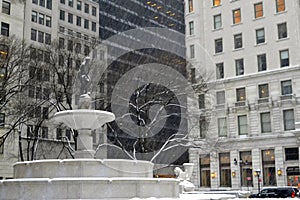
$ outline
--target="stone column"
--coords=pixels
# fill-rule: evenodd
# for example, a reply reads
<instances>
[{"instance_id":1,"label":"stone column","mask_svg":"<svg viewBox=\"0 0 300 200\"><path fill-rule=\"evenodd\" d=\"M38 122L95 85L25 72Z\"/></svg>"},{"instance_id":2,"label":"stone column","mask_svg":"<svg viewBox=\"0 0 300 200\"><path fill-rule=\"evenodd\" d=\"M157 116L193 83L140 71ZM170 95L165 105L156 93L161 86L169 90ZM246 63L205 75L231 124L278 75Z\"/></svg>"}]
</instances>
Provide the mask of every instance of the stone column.
<instances>
[{"instance_id":1,"label":"stone column","mask_svg":"<svg viewBox=\"0 0 300 200\"><path fill-rule=\"evenodd\" d=\"M75 155L74 153L75 158L93 158L95 153L95 152L93 149L93 141L91 133L91 130L85 129L87 130L78 130L79 133L77 139L77 151L75 151Z\"/></svg>"}]
</instances>

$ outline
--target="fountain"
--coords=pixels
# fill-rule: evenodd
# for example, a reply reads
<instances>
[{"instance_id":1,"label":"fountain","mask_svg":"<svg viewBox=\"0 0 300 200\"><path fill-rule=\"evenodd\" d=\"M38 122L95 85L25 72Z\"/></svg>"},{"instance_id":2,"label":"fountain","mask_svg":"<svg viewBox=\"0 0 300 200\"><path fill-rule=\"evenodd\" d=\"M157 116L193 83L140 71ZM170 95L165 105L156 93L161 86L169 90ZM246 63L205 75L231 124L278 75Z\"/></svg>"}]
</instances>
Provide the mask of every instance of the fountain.
<instances>
[{"instance_id":1,"label":"fountain","mask_svg":"<svg viewBox=\"0 0 300 200\"><path fill-rule=\"evenodd\" d=\"M119 159L94 159L95 152L92 147L92 140L91 131L101 127L102 125L115 119L115 115L109 112L89 109L91 100L88 93L81 96L78 110L68 110L59 112L54 115L55 120L63 123L74 130L78 130L78 149L75 153L75 159L65 159L39 160L23 162L19 162L14 165L14 179L0 181L0 199L107 199L116 199L147 198L151 197L162 198L179 198L179 180L168 178L153 178L153 163L147 161Z\"/></svg>"}]
</instances>

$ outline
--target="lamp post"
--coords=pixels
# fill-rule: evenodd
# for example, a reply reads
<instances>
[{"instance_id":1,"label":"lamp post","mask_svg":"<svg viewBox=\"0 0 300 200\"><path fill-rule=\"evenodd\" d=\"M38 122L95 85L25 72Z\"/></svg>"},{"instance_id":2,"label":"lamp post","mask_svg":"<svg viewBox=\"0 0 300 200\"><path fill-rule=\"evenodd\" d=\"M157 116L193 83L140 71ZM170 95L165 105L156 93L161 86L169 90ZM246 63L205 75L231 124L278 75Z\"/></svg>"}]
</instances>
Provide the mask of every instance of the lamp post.
<instances>
[{"instance_id":1,"label":"lamp post","mask_svg":"<svg viewBox=\"0 0 300 200\"><path fill-rule=\"evenodd\" d=\"M260 169L256 169L256 171L255 171L257 175L258 179L258 193L260 193L260 176L261 170Z\"/></svg>"}]
</instances>

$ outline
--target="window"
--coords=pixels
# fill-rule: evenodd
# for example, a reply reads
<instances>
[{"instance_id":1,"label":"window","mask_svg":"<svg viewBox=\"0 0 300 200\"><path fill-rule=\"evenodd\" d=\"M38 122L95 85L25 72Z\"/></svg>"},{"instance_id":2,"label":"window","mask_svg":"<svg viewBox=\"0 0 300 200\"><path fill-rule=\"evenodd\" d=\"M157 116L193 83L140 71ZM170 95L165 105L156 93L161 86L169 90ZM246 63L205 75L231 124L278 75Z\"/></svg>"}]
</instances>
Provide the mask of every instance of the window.
<instances>
[{"instance_id":1,"label":"window","mask_svg":"<svg viewBox=\"0 0 300 200\"><path fill-rule=\"evenodd\" d=\"M243 45L242 40L242 34L241 33L239 34L234 35L234 47L235 49L242 48Z\"/></svg>"},{"instance_id":2,"label":"window","mask_svg":"<svg viewBox=\"0 0 300 200\"><path fill-rule=\"evenodd\" d=\"M198 98L199 109L204 109L205 107L205 95L204 94L200 94L199 93Z\"/></svg>"},{"instance_id":3,"label":"window","mask_svg":"<svg viewBox=\"0 0 300 200\"><path fill-rule=\"evenodd\" d=\"M37 39L37 30L33 29L31 29L31 40L36 41Z\"/></svg>"},{"instance_id":4,"label":"window","mask_svg":"<svg viewBox=\"0 0 300 200\"><path fill-rule=\"evenodd\" d=\"M68 5L71 7L73 7L73 0L68 0Z\"/></svg>"},{"instance_id":5,"label":"window","mask_svg":"<svg viewBox=\"0 0 300 200\"><path fill-rule=\"evenodd\" d=\"M59 38L59 48L64 48L64 40L65 42L64 38Z\"/></svg>"},{"instance_id":6,"label":"window","mask_svg":"<svg viewBox=\"0 0 300 200\"><path fill-rule=\"evenodd\" d=\"M287 80L285 81L281 81L281 94L284 95L291 95L292 93L292 84L291 80Z\"/></svg>"},{"instance_id":7,"label":"window","mask_svg":"<svg viewBox=\"0 0 300 200\"><path fill-rule=\"evenodd\" d=\"M289 66L289 54L288 50L281 50L280 53L280 66L282 67Z\"/></svg>"},{"instance_id":8,"label":"window","mask_svg":"<svg viewBox=\"0 0 300 200\"><path fill-rule=\"evenodd\" d=\"M0 113L0 127L4 127L5 125L5 114L4 113Z\"/></svg>"},{"instance_id":9,"label":"window","mask_svg":"<svg viewBox=\"0 0 300 200\"><path fill-rule=\"evenodd\" d=\"M218 38L220 39L216 39L215 42L215 53L219 53L223 52L223 47L222 38Z\"/></svg>"},{"instance_id":10,"label":"window","mask_svg":"<svg viewBox=\"0 0 300 200\"><path fill-rule=\"evenodd\" d=\"M44 43L44 32L38 31L38 42L43 43Z\"/></svg>"},{"instance_id":11,"label":"window","mask_svg":"<svg viewBox=\"0 0 300 200\"><path fill-rule=\"evenodd\" d=\"M65 32L65 28L62 26L59 27L59 32L62 33L64 33Z\"/></svg>"},{"instance_id":12,"label":"window","mask_svg":"<svg viewBox=\"0 0 300 200\"><path fill-rule=\"evenodd\" d=\"M259 72L261 71L265 71L267 69L266 54L260 54L262 55L257 55L258 70Z\"/></svg>"},{"instance_id":13,"label":"window","mask_svg":"<svg viewBox=\"0 0 300 200\"><path fill-rule=\"evenodd\" d=\"M82 2L78 0L77 1L77 10L81 10L82 8Z\"/></svg>"},{"instance_id":14,"label":"window","mask_svg":"<svg viewBox=\"0 0 300 200\"><path fill-rule=\"evenodd\" d=\"M45 7L45 0L39 0L39 5L43 7Z\"/></svg>"},{"instance_id":15,"label":"window","mask_svg":"<svg viewBox=\"0 0 300 200\"><path fill-rule=\"evenodd\" d=\"M39 24L44 25L44 22L45 18L44 14L39 13Z\"/></svg>"},{"instance_id":16,"label":"window","mask_svg":"<svg viewBox=\"0 0 300 200\"><path fill-rule=\"evenodd\" d=\"M278 31L278 39L287 38L287 24L286 23L282 23L277 25Z\"/></svg>"},{"instance_id":17,"label":"window","mask_svg":"<svg viewBox=\"0 0 300 200\"><path fill-rule=\"evenodd\" d=\"M196 83L196 72L195 68L191 68L191 83L194 83L192 84Z\"/></svg>"},{"instance_id":18,"label":"window","mask_svg":"<svg viewBox=\"0 0 300 200\"><path fill-rule=\"evenodd\" d=\"M76 19L76 24L77 26L81 26L81 17L77 16Z\"/></svg>"},{"instance_id":19,"label":"window","mask_svg":"<svg viewBox=\"0 0 300 200\"><path fill-rule=\"evenodd\" d=\"M50 16L46 16L46 25L47 27L51 27L51 17Z\"/></svg>"},{"instance_id":20,"label":"window","mask_svg":"<svg viewBox=\"0 0 300 200\"><path fill-rule=\"evenodd\" d=\"M61 10L60 11L60 20L63 20L64 22L65 18L65 11Z\"/></svg>"},{"instance_id":21,"label":"window","mask_svg":"<svg viewBox=\"0 0 300 200\"><path fill-rule=\"evenodd\" d=\"M89 29L89 21L86 19L84 19L84 27L85 29Z\"/></svg>"},{"instance_id":22,"label":"window","mask_svg":"<svg viewBox=\"0 0 300 200\"><path fill-rule=\"evenodd\" d=\"M51 10L52 8L52 0L47 0L46 3L46 8Z\"/></svg>"},{"instance_id":23,"label":"window","mask_svg":"<svg viewBox=\"0 0 300 200\"><path fill-rule=\"evenodd\" d=\"M75 48L75 52L77 53L81 53L81 43L76 43Z\"/></svg>"},{"instance_id":24,"label":"window","mask_svg":"<svg viewBox=\"0 0 300 200\"><path fill-rule=\"evenodd\" d=\"M214 18L214 29L218 29L222 27L222 21L221 14L217 14L219 15L215 15Z\"/></svg>"},{"instance_id":25,"label":"window","mask_svg":"<svg viewBox=\"0 0 300 200\"><path fill-rule=\"evenodd\" d=\"M285 0L276 0L276 10L277 14L279 12L285 11Z\"/></svg>"},{"instance_id":26,"label":"window","mask_svg":"<svg viewBox=\"0 0 300 200\"><path fill-rule=\"evenodd\" d=\"M48 138L48 127L42 127L42 138Z\"/></svg>"},{"instance_id":27,"label":"window","mask_svg":"<svg viewBox=\"0 0 300 200\"><path fill-rule=\"evenodd\" d=\"M89 4L85 3L84 7L84 11L85 13L89 13Z\"/></svg>"},{"instance_id":28,"label":"window","mask_svg":"<svg viewBox=\"0 0 300 200\"><path fill-rule=\"evenodd\" d=\"M224 64L222 63L217 63L216 66L216 78L219 79L223 79L224 77Z\"/></svg>"},{"instance_id":29,"label":"window","mask_svg":"<svg viewBox=\"0 0 300 200\"><path fill-rule=\"evenodd\" d=\"M222 118L218 118L218 133L219 137L227 137L227 122L226 117Z\"/></svg>"},{"instance_id":30,"label":"window","mask_svg":"<svg viewBox=\"0 0 300 200\"><path fill-rule=\"evenodd\" d=\"M262 84L258 86L259 88L259 98L268 98L269 97L269 93L268 84Z\"/></svg>"},{"instance_id":31,"label":"window","mask_svg":"<svg viewBox=\"0 0 300 200\"><path fill-rule=\"evenodd\" d=\"M220 186L223 187L231 187L231 177L230 160L230 153L221 153L219 154L220 172Z\"/></svg>"},{"instance_id":32,"label":"window","mask_svg":"<svg viewBox=\"0 0 300 200\"><path fill-rule=\"evenodd\" d=\"M245 101L246 99L246 97L245 88L240 88L236 89L236 95L238 103L240 101Z\"/></svg>"},{"instance_id":33,"label":"window","mask_svg":"<svg viewBox=\"0 0 300 200\"><path fill-rule=\"evenodd\" d=\"M294 112L294 110L292 109L288 109L290 110L284 110L283 112L284 128L285 131L292 130L296 129L295 128Z\"/></svg>"},{"instance_id":34,"label":"window","mask_svg":"<svg viewBox=\"0 0 300 200\"><path fill-rule=\"evenodd\" d=\"M66 138L67 136L68 140L71 140L71 135L72 135L71 133L71 129L66 129Z\"/></svg>"},{"instance_id":35,"label":"window","mask_svg":"<svg viewBox=\"0 0 300 200\"><path fill-rule=\"evenodd\" d=\"M255 18L263 17L263 3L262 2L254 4L254 8Z\"/></svg>"},{"instance_id":36,"label":"window","mask_svg":"<svg viewBox=\"0 0 300 200\"><path fill-rule=\"evenodd\" d=\"M199 160L200 164L199 162L200 170L200 176L201 180L200 181L200 185L203 187L210 187L211 185L211 180L210 163L210 156L208 155L204 155L206 156L201 156L201 158Z\"/></svg>"},{"instance_id":37,"label":"window","mask_svg":"<svg viewBox=\"0 0 300 200\"><path fill-rule=\"evenodd\" d=\"M219 91L217 92L216 93L216 101L217 105L221 105L225 104L225 91Z\"/></svg>"},{"instance_id":38,"label":"window","mask_svg":"<svg viewBox=\"0 0 300 200\"><path fill-rule=\"evenodd\" d=\"M213 0L213 6L219 6L221 4L221 0Z\"/></svg>"},{"instance_id":39,"label":"window","mask_svg":"<svg viewBox=\"0 0 300 200\"><path fill-rule=\"evenodd\" d=\"M248 126L247 119L247 115L241 115L243 116L238 116L238 131L239 135L247 135L248 133Z\"/></svg>"},{"instance_id":40,"label":"window","mask_svg":"<svg viewBox=\"0 0 300 200\"><path fill-rule=\"evenodd\" d=\"M190 22L189 23L189 35L193 35L194 33L194 22L192 21Z\"/></svg>"},{"instance_id":41,"label":"window","mask_svg":"<svg viewBox=\"0 0 300 200\"><path fill-rule=\"evenodd\" d=\"M297 147L295 148L285 148L285 159L286 161L291 160L299 160L299 148Z\"/></svg>"},{"instance_id":42,"label":"window","mask_svg":"<svg viewBox=\"0 0 300 200\"><path fill-rule=\"evenodd\" d=\"M92 22L92 28L91 28L93 32L96 32L96 23L94 22Z\"/></svg>"},{"instance_id":43,"label":"window","mask_svg":"<svg viewBox=\"0 0 300 200\"><path fill-rule=\"evenodd\" d=\"M251 151L242 151L240 152L239 153L239 160L243 162L241 163L240 164L240 168L241 186L247 187L252 186L253 186L253 180L251 179L249 179L249 177L253 177L252 168L252 158Z\"/></svg>"},{"instance_id":44,"label":"window","mask_svg":"<svg viewBox=\"0 0 300 200\"><path fill-rule=\"evenodd\" d=\"M51 34L45 33L45 44L46 44L50 45L51 43Z\"/></svg>"},{"instance_id":45,"label":"window","mask_svg":"<svg viewBox=\"0 0 300 200\"><path fill-rule=\"evenodd\" d=\"M73 14L69 13L68 14L68 22L72 24L73 24Z\"/></svg>"},{"instance_id":46,"label":"window","mask_svg":"<svg viewBox=\"0 0 300 200\"><path fill-rule=\"evenodd\" d=\"M193 12L194 11L193 4L193 0L188 0L188 8L189 12Z\"/></svg>"},{"instance_id":47,"label":"window","mask_svg":"<svg viewBox=\"0 0 300 200\"><path fill-rule=\"evenodd\" d=\"M204 116L200 116L199 124L200 126L200 136L201 138L205 138L207 133L208 125L208 123L205 117Z\"/></svg>"},{"instance_id":48,"label":"window","mask_svg":"<svg viewBox=\"0 0 300 200\"><path fill-rule=\"evenodd\" d=\"M194 45L190 45L190 58L195 58L195 46Z\"/></svg>"},{"instance_id":49,"label":"window","mask_svg":"<svg viewBox=\"0 0 300 200\"><path fill-rule=\"evenodd\" d=\"M243 59L237 59L236 61L235 59L236 71L236 76L243 75L244 73L244 63Z\"/></svg>"},{"instance_id":50,"label":"window","mask_svg":"<svg viewBox=\"0 0 300 200\"><path fill-rule=\"evenodd\" d=\"M11 6L10 2L4 1L2 1L2 13L4 13L10 15L10 12Z\"/></svg>"},{"instance_id":51,"label":"window","mask_svg":"<svg viewBox=\"0 0 300 200\"><path fill-rule=\"evenodd\" d=\"M32 11L32 14L31 21L36 23L37 21L37 12L36 11Z\"/></svg>"},{"instance_id":52,"label":"window","mask_svg":"<svg viewBox=\"0 0 300 200\"><path fill-rule=\"evenodd\" d=\"M267 113L260 113L261 130L262 133L268 133L272 131L271 126L271 119L270 112L265 112Z\"/></svg>"},{"instance_id":53,"label":"window","mask_svg":"<svg viewBox=\"0 0 300 200\"><path fill-rule=\"evenodd\" d=\"M85 45L84 46L84 55L86 56L90 53L90 49L89 46Z\"/></svg>"},{"instance_id":54,"label":"window","mask_svg":"<svg viewBox=\"0 0 300 200\"><path fill-rule=\"evenodd\" d=\"M32 0L33 5L34 4L38 4L38 0Z\"/></svg>"},{"instance_id":55,"label":"window","mask_svg":"<svg viewBox=\"0 0 300 200\"><path fill-rule=\"evenodd\" d=\"M92 16L96 16L97 14L96 9L97 11L96 7L92 6Z\"/></svg>"},{"instance_id":56,"label":"window","mask_svg":"<svg viewBox=\"0 0 300 200\"><path fill-rule=\"evenodd\" d=\"M256 43L258 44L266 42L265 41L265 35L264 28L260 28L262 29L257 29L256 32Z\"/></svg>"},{"instance_id":57,"label":"window","mask_svg":"<svg viewBox=\"0 0 300 200\"><path fill-rule=\"evenodd\" d=\"M61 128L57 128L56 131L56 139L61 140L62 138L62 129Z\"/></svg>"},{"instance_id":58,"label":"window","mask_svg":"<svg viewBox=\"0 0 300 200\"><path fill-rule=\"evenodd\" d=\"M239 9L235 9L237 10L233 10L233 24L237 24L241 22L241 10Z\"/></svg>"},{"instance_id":59,"label":"window","mask_svg":"<svg viewBox=\"0 0 300 200\"><path fill-rule=\"evenodd\" d=\"M68 40L68 44L67 47L68 51L73 51L73 41L72 40Z\"/></svg>"},{"instance_id":60,"label":"window","mask_svg":"<svg viewBox=\"0 0 300 200\"><path fill-rule=\"evenodd\" d=\"M9 34L9 24L2 22L1 23L1 35L7 36L8 38Z\"/></svg>"}]
</instances>

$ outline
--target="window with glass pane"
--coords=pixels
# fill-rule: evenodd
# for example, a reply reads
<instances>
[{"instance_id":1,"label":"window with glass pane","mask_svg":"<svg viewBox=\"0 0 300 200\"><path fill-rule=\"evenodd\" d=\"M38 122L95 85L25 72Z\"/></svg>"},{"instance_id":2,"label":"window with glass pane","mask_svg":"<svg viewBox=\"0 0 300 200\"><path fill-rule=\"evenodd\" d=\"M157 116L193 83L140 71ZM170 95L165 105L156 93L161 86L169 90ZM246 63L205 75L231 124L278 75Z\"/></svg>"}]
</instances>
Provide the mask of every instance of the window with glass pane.
<instances>
[{"instance_id":1,"label":"window with glass pane","mask_svg":"<svg viewBox=\"0 0 300 200\"><path fill-rule=\"evenodd\" d=\"M277 25L278 31L278 39L287 38L287 24L286 23L282 23Z\"/></svg>"},{"instance_id":2,"label":"window with glass pane","mask_svg":"<svg viewBox=\"0 0 300 200\"><path fill-rule=\"evenodd\" d=\"M293 148L285 148L285 159L286 161L291 160L299 160L299 148L297 147Z\"/></svg>"},{"instance_id":3,"label":"window with glass pane","mask_svg":"<svg viewBox=\"0 0 300 200\"><path fill-rule=\"evenodd\" d=\"M51 34L45 33L45 44L46 44L50 45L51 43Z\"/></svg>"},{"instance_id":4,"label":"window with glass pane","mask_svg":"<svg viewBox=\"0 0 300 200\"><path fill-rule=\"evenodd\" d=\"M199 124L200 126L200 136L201 138L205 138L207 133L208 125L208 124L207 120L205 116L200 116Z\"/></svg>"},{"instance_id":5,"label":"window with glass pane","mask_svg":"<svg viewBox=\"0 0 300 200\"><path fill-rule=\"evenodd\" d=\"M214 29L218 29L222 27L222 21L221 14L217 14L219 15L215 15L214 18Z\"/></svg>"},{"instance_id":6,"label":"window with glass pane","mask_svg":"<svg viewBox=\"0 0 300 200\"><path fill-rule=\"evenodd\" d=\"M205 107L205 95L204 94L200 94L199 93L198 98L199 109L204 109Z\"/></svg>"},{"instance_id":7,"label":"window with glass pane","mask_svg":"<svg viewBox=\"0 0 300 200\"><path fill-rule=\"evenodd\" d=\"M217 92L216 93L216 101L217 105L221 105L225 104L225 91L219 91Z\"/></svg>"},{"instance_id":8,"label":"window with glass pane","mask_svg":"<svg viewBox=\"0 0 300 200\"><path fill-rule=\"evenodd\" d=\"M263 3L261 2L259 3L254 4L255 19L256 18L258 18L263 16Z\"/></svg>"},{"instance_id":9,"label":"window with glass pane","mask_svg":"<svg viewBox=\"0 0 300 200\"><path fill-rule=\"evenodd\" d=\"M224 64L222 63L217 63L216 66L216 78L219 79L223 79L224 77Z\"/></svg>"},{"instance_id":10,"label":"window with glass pane","mask_svg":"<svg viewBox=\"0 0 300 200\"><path fill-rule=\"evenodd\" d=\"M45 7L45 0L39 0L39 5L43 7Z\"/></svg>"},{"instance_id":11,"label":"window with glass pane","mask_svg":"<svg viewBox=\"0 0 300 200\"><path fill-rule=\"evenodd\" d=\"M85 29L89 29L89 21L86 19L84 19L84 27Z\"/></svg>"},{"instance_id":12,"label":"window with glass pane","mask_svg":"<svg viewBox=\"0 0 300 200\"><path fill-rule=\"evenodd\" d=\"M46 25L47 27L51 27L51 17L50 16L46 16Z\"/></svg>"},{"instance_id":13,"label":"window with glass pane","mask_svg":"<svg viewBox=\"0 0 300 200\"><path fill-rule=\"evenodd\" d=\"M280 66L282 67L289 66L289 54L288 50L283 50L281 51L280 52Z\"/></svg>"},{"instance_id":14,"label":"window with glass pane","mask_svg":"<svg viewBox=\"0 0 300 200\"><path fill-rule=\"evenodd\" d=\"M33 5L34 4L38 4L38 0L32 0ZM63 0L61 0L61 1L62 1Z\"/></svg>"},{"instance_id":15,"label":"window with glass pane","mask_svg":"<svg viewBox=\"0 0 300 200\"><path fill-rule=\"evenodd\" d=\"M283 112L284 126L284 130L286 131L290 130L294 130L295 128L294 110L292 109L288 109L290 110L284 110Z\"/></svg>"},{"instance_id":16,"label":"window with glass pane","mask_svg":"<svg viewBox=\"0 0 300 200\"><path fill-rule=\"evenodd\" d=\"M233 24L237 24L241 22L241 10L239 9L235 9L237 10L233 10Z\"/></svg>"},{"instance_id":17,"label":"window with glass pane","mask_svg":"<svg viewBox=\"0 0 300 200\"><path fill-rule=\"evenodd\" d=\"M226 117L222 118L218 118L218 133L219 137L227 137L227 122Z\"/></svg>"},{"instance_id":18,"label":"window with glass pane","mask_svg":"<svg viewBox=\"0 0 300 200\"><path fill-rule=\"evenodd\" d=\"M60 10L60 20L63 20L64 22L65 18L65 11Z\"/></svg>"},{"instance_id":19,"label":"window with glass pane","mask_svg":"<svg viewBox=\"0 0 300 200\"><path fill-rule=\"evenodd\" d=\"M190 45L190 58L195 58L195 46L194 45Z\"/></svg>"},{"instance_id":20,"label":"window with glass pane","mask_svg":"<svg viewBox=\"0 0 300 200\"><path fill-rule=\"evenodd\" d=\"M189 35L193 35L194 33L194 22L192 21L190 22L189 23Z\"/></svg>"},{"instance_id":21,"label":"window with glass pane","mask_svg":"<svg viewBox=\"0 0 300 200\"><path fill-rule=\"evenodd\" d=\"M191 68L191 83L194 83L192 84L196 83L196 72L195 68Z\"/></svg>"},{"instance_id":22,"label":"window with glass pane","mask_svg":"<svg viewBox=\"0 0 300 200\"><path fill-rule=\"evenodd\" d=\"M230 160L230 153L220 153L219 156L220 175L220 186L223 187L231 187L231 177Z\"/></svg>"},{"instance_id":23,"label":"window with glass pane","mask_svg":"<svg viewBox=\"0 0 300 200\"><path fill-rule=\"evenodd\" d=\"M238 103L240 101L245 101L246 99L246 97L245 88L238 88L237 90L236 88L236 93Z\"/></svg>"},{"instance_id":24,"label":"window with glass pane","mask_svg":"<svg viewBox=\"0 0 300 200\"><path fill-rule=\"evenodd\" d=\"M78 0L77 1L77 10L81 10L82 8L82 2Z\"/></svg>"},{"instance_id":25,"label":"window with glass pane","mask_svg":"<svg viewBox=\"0 0 300 200\"><path fill-rule=\"evenodd\" d=\"M268 98L269 97L269 93L268 84L262 84L260 85L259 86L259 98Z\"/></svg>"},{"instance_id":26,"label":"window with glass pane","mask_svg":"<svg viewBox=\"0 0 300 200\"><path fill-rule=\"evenodd\" d=\"M262 29L257 29L256 32L256 43L258 44L266 42L265 41L265 35L264 28L260 28Z\"/></svg>"},{"instance_id":27,"label":"window with glass pane","mask_svg":"<svg viewBox=\"0 0 300 200\"><path fill-rule=\"evenodd\" d=\"M237 76L245 74L244 73L244 64L243 59L237 59L236 61L235 59L236 70L236 74Z\"/></svg>"},{"instance_id":28,"label":"window with glass pane","mask_svg":"<svg viewBox=\"0 0 300 200\"><path fill-rule=\"evenodd\" d=\"M39 13L39 24L44 25L44 14Z\"/></svg>"},{"instance_id":29,"label":"window with glass pane","mask_svg":"<svg viewBox=\"0 0 300 200\"><path fill-rule=\"evenodd\" d=\"M221 0L213 0L213 6L219 6L221 4Z\"/></svg>"},{"instance_id":30,"label":"window with glass pane","mask_svg":"<svg viewBox=\"0 0 300 200\"><path fill-rule=\"evenodd\" d=\"M73 7L73 0L68 0L68 5L71 7Z\"/></svg>"},{"instance_id":31,"label":"window with glass pane","mask_svg":"<svg viewBox=\"0 0 300 200\"><path fill-rule=\"evenodd\" d=\"M46 3L46 8L51 10L52 8L52 0L47 0Z\"/></svg>"},{"instance_id":32,"label":"window with glass pane","mask_svg":"<svg viewBox=\"0 0 300 200\"><path fill-rule=\"evenodd\" d=\"M249 187L253 186L252 176L253 178L252 171L252 156L251 151L244 151L239 153L239 157L242 162L240 165L241 171L240 169L241 182L241 186L245 186Z\"/></svg>"},{"instance_id":33,"label":"window with glass pane","mask_svg":"<svg viewBox=\"0 0 300 200\"><path fill-rule=\"evenodd\" d=\"M96 23L94 22L92 22L92 25L91 30L94 32L96 32Z\"/></svg>"},{"instance_id":34,"label":"window with glass pane","mask_svg":"<svg viewBox=\"0 0 300 200\"><path fill-rule=\"evenodd\" d=\"M61 128L57 128L56 131L56 139L58 139L58 140L62 139L62 129Z\"/></svg>"},{"instance_id":35,"label":"window with glass pane","mask_svg":"<svg viewBox=\"0 0 300 200\"><path fill-rule=\"evenodd\" d=\"M276 0L276 12L280 12L285 11L285 0Z\"/></svg>"},{"instance_id":36,"label":"window with glass pane","mask_svg":"<svg viewBox=\"0 0 300 200\"><path fill-rule=\"evenodd\" d=\"M239 135L247 135L248 133L248 126L247 119L247 115L241 115L243 116L238 116L238 129Z\"/></svg>"},{"instance_id":37,"label":"window with glass pane","mask_svg":"<svg viewBox=\"0 0 300 200\"><path fill-rule=\"evenodd\" d=\"M97 7L92 6L92 15L95 16L97 15L96 8Z\"/></svg>"},{"instance_id":38,"label":"window with glass pane","mask_svg":"<svg viewBox=\"0 0 300 200\"><path fill-rule=\"evenodd\" d=\"M281 94L284 95L291 95L293 93L292 88L292 84L291 80L287 80L285 81L281 81Z\"/></svg>"},{"instance_id":39,"label":"window with glass pane","mask_svg":"<svg viewBox=\"0 0 300 200\"><path fill-rule=\"evenodd\" d=\"M2 13L4 13L10 15L11 3L7 1L2 1Z\"/></svg>"},{"instance_id":40,"label":"window with glass pane","mask_svg":"<svg viewBox=\"0 0 300 200\"><path fill-rule=\"evenodd\" d=\"M5 125L5 114L4 113L0 113L0 127L4 127Z\"/></svg>"},{"instance_id":41,"label":"window with glass pane","mask_svg":"<svg viewBox=\"0 0 300 200\"><path fill-rule=\"evenodd\" d=\"M235 49L242 48L243 45L242 40L242 34L241 33L239 34L234 35L234 47Z\"/></svg>"},{"instance_id":42,"label":"window with glass pane","mask_svg":"<svg viewBox=\"0 0 300 200\"><path fill-rule=\"evenodd\" d=\"M1 22L1 35L7 36L8 38L9 34L9 24L4 22Z\"/></svg>"},{"instance_id":43,"label":"window with glass pane","mask_svg":"<svg viewBox=\"0 0 300 200\"><path fill-rule=\"evenodd\" d=\"M72 24L73 22L73 14L69 13L68 14L68 22Z\"/></svg>"},{"instance_id":44,"label":"window with glass pane","mask_svg":"<svg viewBox=\"0 0 300 200\"><path fill-rule=\"evenodd\" d=\"M264 133L268 133L272 131L271 128L271 119L270 112L265 112L267 113L262 113L260 114L261 126L261 132Z\"/></svg>"},{"instance_id":45,"label":"window with glass pane","mask_svg":"<svg viewBox=\"0 0 300 200\"><path fill-rule=\"evenodd\" d=\"M38 31L38 42L43 43L44 43L44 32Z\"/></svg>"},{"instance_id":46,"label":"window with glass pane","mask_svg":"<svg viewBox=\"0 0 300 200\"><path fill-rule=\"evenodd\" d=\"M193 4L193 0L188 0L188 6L189 12L193 12L194 11Z\"/></svg>"},{"instance_id":47,"label":"window with glass pane","mask_svg":"<svg viewBox=\"0 0 300 200\"><path fill-rule=\"evenodd\" d=\"M84 8L85 13L89 13L89 4L85 3Z\"/></svg>"},{"instance_id":48,"label":"window with glass pane","mask_svg":"<svg viewBox=\"0 0 300 200\"><path fill-rule=\"evenodd\" d=\"M199 162L200 170L200 183L201 187L210 187L211 185L210 173L211 175L210 170L210 157L211 156L207 155L202 157L199 159L200 164Z\"/></svg>"},{"instance_id":49,"label":"window with glass pane","mask_svg":"<svg viewBox=\"0 0 300 200\"><path fill-rule=\"evenodd\" d=\"M31 21L36 23L37 21L37 12L36 11L32 11L32 14Z\"/></svg>"},{"instance_id":50,"label":"window with glass pane","mask_svg":"<svg viewBox=\"0 0 300 200\"><path fill-rule=\"evenodd\" d=\"M262 150L262 163L263 171L262 169L263 177L263 185L266 186L275 186L276 184L276 179L275 162L275 157L274 150L272 149L268 149L266 150Z\"/></svg>"},{"instance_id":51,"label":"window with glass pane","mask_svg":"<svg viewBox=\"0 0 300 200\"><path fill-rule=\"evenodd\" d=\"M262 55L257 55L258 70L259 72L261 71L265 71L267 69L266 54L260 54Z\"/></svg>"},{"instance_id":52,"label":"window with glass pane","mask_svg":"<svg viewBox=\"0 0 300 200\"><path fill-rule=\"evenodd\" d=\"M37 30L33 29L31 29L31 40L36 41L37 39Z\"/></svg>"},{"instance_id":53,"label":"window with glass pane","mask_svg":"<svg viewBox=\"0 0 300 200\"><path fill-rule=\"evenodd\" d=\"M216 39L215 42L215 53L219 53L223 52L223 47L222 38L218 39Z\"/></svg>"}]
</instances>

